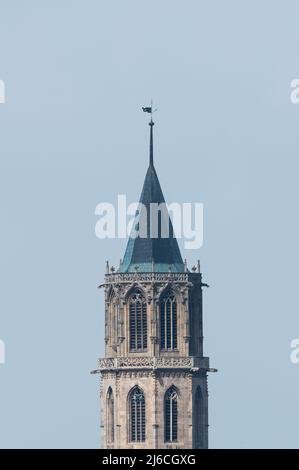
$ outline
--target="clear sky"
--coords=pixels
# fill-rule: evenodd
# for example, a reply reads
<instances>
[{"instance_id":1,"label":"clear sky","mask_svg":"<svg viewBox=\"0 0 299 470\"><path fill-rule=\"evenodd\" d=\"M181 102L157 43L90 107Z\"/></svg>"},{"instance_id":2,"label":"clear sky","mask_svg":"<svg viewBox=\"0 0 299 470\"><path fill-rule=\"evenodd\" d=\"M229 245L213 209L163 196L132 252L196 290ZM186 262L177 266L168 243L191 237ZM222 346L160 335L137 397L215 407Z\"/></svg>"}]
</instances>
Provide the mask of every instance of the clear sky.
<instances>
[{"instance_id":1,"label":"clear sky","mask_svg":"<svg viewBox=\"0 0 299 470\"><path fill-rule=\"evenodd\" d=\"M290 82L299 76L299 1L270 1L128 0L124 1L72 0L0 0L0 77L6 84L6 104L0 104L0 258L1 262L0 337L6 344L6 365L0 365L0 447L97 447L99 443L99 379L89 373L103 353L104 298L97 287L103 280L106 258L114 265L123 256L126 240L98 240L95 235L95 206L102 201L115 202L118 194L126 194L131 203L139 197L148 162L148 120L141 110L153 96L158 109L155 118L155 164L167 201L204 202L204 246L198 251L182 251L191 266L199 256L205 281L211 285L204 298L205 354L211 356L211 365L220 371L210 375L210 447L299 447L299 366L290 362L290 340L299 337L298 242L299 105L290 102Z\"/></svg>"}]
</instances>

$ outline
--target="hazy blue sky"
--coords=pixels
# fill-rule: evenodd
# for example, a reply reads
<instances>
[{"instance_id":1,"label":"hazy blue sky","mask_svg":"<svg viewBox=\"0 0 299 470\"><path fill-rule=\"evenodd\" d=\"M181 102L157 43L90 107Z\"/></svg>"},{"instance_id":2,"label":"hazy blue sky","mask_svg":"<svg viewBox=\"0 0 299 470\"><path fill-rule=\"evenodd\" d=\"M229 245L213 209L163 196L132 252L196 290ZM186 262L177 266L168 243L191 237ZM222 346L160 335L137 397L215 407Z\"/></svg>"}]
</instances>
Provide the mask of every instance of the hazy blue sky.
<instances>
[{"instance_id":1,"label":"hazy blue sky","mask_svg":"<svg viewBox=\"0 0 299 470\"><path fill-rule=\"evenodd\" d=\"M211 366L220 370L209 378L210 406L210 447L299 447L299 365L290 363L290 340L299 337L298 242L299 105L290 103L290 81L299 77L299 1L223 1L127 0L123 1L73 0L0 0L0 78L6 81L7 103L0 106L0 254L1 258L0 337L6 342L7 363L0 366L0 447L97 447L99 443L99 379L89 373L103 353L104 302L96 286L103 281L106 258L115 265L124 252L126 240L99 241L95 236L95 206L102 201L116 202L117 193L126 194L131 203L139 197L148 162L148 119L140 110L153 97L159 109L155 117L155 163L166 200L204 202L204 246L198 251L182 251L191 266L200 256L205 281L211 285L204 298L205 354L211 356Z\"/></svg>"}]
</instances>

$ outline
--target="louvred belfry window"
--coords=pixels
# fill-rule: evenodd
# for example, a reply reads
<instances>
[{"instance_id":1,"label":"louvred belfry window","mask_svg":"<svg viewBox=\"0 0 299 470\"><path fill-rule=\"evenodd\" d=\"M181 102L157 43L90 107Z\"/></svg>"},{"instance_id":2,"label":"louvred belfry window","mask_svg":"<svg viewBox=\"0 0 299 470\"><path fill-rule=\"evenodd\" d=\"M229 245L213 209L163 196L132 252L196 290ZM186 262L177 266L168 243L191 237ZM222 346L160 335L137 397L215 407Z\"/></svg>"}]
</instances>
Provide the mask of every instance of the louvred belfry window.
<instances>
[{"instance_id":1,"label":"louvred belfry window","mask_svg":"<svg viewBox=\"0 0 299 470\"><path fill-rule=\"evenodd\" d=\"M178 437L178 400L177 393L174 387L172 387L166 391L164 402L164 438L165 442L176 442Z\"/></svg>"},{"instance_id":2,"label":"louvred belfry window","mask_svg":"<svg viewBox=\"0 0 299 470\"><path fill-rule=\"evenodd\" d=\"M131 392L129 398L129 402L130 428L129 430L130 434L130 442L145 442L145 400L143 392L138 388L140 387L135 387Z\"/></svg>"},{"instance_id":3,"label":"louvred belfry window","mask_svg":"<svg viewBox=\"0 0 299 470\"><path fill-rule=\"evenodd\" d=\"M160 302L160 325L161 347L162 350L173 350L177 349L177 304L174 296L170 295L163 298Z\"/></svg>"},{"instance_id":4,"label":"louvred belfry window","mask_svg":"<svg viewBox=\"0 0 299 470\"><path fill-rule=\"evenodd\" d=\"M134 293L129 300L129 315L130 343L130 351L143 351L147 349L147 320L146 303L141 293Z\"/></svg>"}]
</instances>

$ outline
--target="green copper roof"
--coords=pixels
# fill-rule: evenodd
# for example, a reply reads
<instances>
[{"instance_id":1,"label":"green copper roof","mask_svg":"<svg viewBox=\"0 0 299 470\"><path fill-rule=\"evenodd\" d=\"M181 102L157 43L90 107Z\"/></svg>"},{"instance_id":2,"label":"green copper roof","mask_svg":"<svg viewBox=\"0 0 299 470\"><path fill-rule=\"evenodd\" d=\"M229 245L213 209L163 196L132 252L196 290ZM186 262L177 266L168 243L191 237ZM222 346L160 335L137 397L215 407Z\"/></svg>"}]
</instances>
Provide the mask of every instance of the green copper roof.
<instances>
[{"instance_id":1,"label":"green copper roof","mask_svg":"<svg viewBox=\"0 0 299 470\"><path fill-rule=\"evenodd\" d=\"M150 121L150 163L146 175L140 199L141 207L139 216L145 215L147 222L146 226L147 230L147 237L140 236L133 238L131 233L126 249L124 258L118 272L134 272L137 268L139 272L168 272L170 268L172 272L184 272L184 266L176 238L173 232L173 227L168 212L165 216L169 225L169 236L166 238L161 235L161 219L159 223L157 235L155 238L150 236L150 204L155 203L160 204L165 202L158 178L153 162L153 127L154 123Z\"/></svg>"}]
</instances>

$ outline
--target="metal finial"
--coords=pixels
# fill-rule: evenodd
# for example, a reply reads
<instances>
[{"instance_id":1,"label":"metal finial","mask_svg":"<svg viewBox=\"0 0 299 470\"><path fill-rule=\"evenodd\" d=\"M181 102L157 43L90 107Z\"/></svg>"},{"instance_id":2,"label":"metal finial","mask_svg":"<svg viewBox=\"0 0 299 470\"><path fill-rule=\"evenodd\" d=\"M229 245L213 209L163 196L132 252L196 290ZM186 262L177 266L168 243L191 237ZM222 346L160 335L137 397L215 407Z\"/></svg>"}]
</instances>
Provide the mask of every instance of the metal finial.
<instances>
[{"instance_id":1,"label":"metal finial","mask_svg":"<svg viewBox=\"0 0 299 470\"><path fill-rule=\"evenodd\" d=\"M187 259L185 259L184 262L184 269L186 273L188 269L187 266Z\"/></svg>"},{"instance_id":2,"label":"metal finial","mask_svg":"<svg viewBox=\"0 0 299 470\"><path fill-rule=\"evenodd\" d=\"M151 117L149 124L150 128L150 143L149 160L150 166L153 166L153 129L154 123L152 117L153 113L158 109L153 109L153 100L151 100L151 106L147 107L142 107L142 110L145 112L150 113Z\"/></svg>"},{"instance_id":3,"label":"metal finial","mask_svg":"<svg viewBox=\"0 0 299 470\"><path fill-rule=\"evenodd\" d=\"M151 120L149 124L150 126L150 141L149 158L149 162L150 166L152 166L154 165L153 156L153 130L154 122Z\"/></svg>"}]
</instances>

